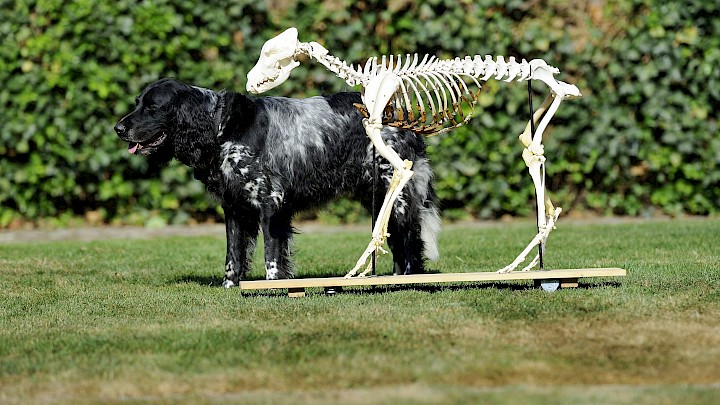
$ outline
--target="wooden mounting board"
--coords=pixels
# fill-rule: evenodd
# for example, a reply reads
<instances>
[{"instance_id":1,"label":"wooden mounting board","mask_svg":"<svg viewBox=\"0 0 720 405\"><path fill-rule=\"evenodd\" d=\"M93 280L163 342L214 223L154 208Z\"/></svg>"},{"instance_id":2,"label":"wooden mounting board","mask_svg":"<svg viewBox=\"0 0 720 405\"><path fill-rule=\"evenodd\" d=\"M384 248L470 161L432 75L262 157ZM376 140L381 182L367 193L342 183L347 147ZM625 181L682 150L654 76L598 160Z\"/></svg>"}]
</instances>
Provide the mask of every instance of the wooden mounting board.
<instances>
[{"instance_id":1,"label":"wooden mounting board","mask_svg":"<svg viewBox=\"0 0 720 405\"><path fill-rule=\"evenodd\" d=\"M592 277L607 277L626 276L626 270L619 268L587 268L583 269L566 269L539 271L515 272L504 274L493 272L449 273L402 275L372 276L357 278L346 278L340 277L270 280L240 281L240 290L279 289L289 289L289 296L304 296L304 288L386 285L442 283L492 281L533 280L560 280L562 287L570 287L577 286L577 279Z\"/></svg>"}]
</instances>

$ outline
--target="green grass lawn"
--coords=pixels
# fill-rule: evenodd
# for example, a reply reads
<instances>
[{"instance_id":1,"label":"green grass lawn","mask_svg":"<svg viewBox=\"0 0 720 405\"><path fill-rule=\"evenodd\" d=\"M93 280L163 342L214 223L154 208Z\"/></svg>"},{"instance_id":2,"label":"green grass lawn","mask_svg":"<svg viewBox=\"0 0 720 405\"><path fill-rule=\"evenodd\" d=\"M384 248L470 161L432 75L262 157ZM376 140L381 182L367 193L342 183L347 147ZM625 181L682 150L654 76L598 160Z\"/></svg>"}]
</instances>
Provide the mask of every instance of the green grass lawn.
<instances>
[{"instance_id":1,"label":"green grass lawn","mask_svg":"<svg viewBox=\"0 0 720 405\"><path fill-rule=\"evenodd\" d=\"M593 224L562 222L551 236L546 257L546 268L623 267L629 272L625 278L581 279L579 288L546 293L525 282L347 288L332 297L312 288L305 298L288 298L283 291L242 292L219 288L224 266L225 237L168 237L145 240L0 244L0 403L178 403L477 403L554 404L561 403L692 404L717 403L720 393L720 219ZM531 223L446 227L440 239L441 260L429 266L441 272L492 271L510 262L534 234ZM369 231L303 233L295 238L298 277L341 276L351 267L369 239ZM264 278L260 248L251 278ZM385 255L378 265L382 273L389 273L391 260Z\"/></svg>"}]
</instances>

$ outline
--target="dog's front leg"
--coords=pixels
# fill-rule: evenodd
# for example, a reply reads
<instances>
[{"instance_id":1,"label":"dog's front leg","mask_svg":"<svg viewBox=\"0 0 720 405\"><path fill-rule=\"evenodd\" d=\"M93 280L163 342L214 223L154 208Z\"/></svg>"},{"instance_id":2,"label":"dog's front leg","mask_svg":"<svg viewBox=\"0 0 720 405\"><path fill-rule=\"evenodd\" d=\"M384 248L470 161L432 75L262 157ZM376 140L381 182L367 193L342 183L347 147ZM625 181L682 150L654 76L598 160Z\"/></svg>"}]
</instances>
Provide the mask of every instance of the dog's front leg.
<instances>
[{"instance_id":1,"label":"dog's front leg","mask_svg":"<svg viewBox=\"0 0 720 405\"><path fill-rule=\"evenodd\" d=\"M228 288L239 285L240 281L250 269L253 254L259 230L259 221L258 214L250 210L238 210L231 207L224 207L225 214L227 247L225 271L225 275L222 286Z\"/></svg>"},{"instance_id":2,"label":"dog's front leg","mask_svg":"<svg viewBox=\"0 0 720 405\"><path fill-rule=\"evenodd\" d=\"M280 213L275 213L263 218L263 229L265 256L266 276L267 280L293 278L293 273L292 263L290 258L291 254L292 231L291 220L291 216Z\"/></svg>"}]
</instances>

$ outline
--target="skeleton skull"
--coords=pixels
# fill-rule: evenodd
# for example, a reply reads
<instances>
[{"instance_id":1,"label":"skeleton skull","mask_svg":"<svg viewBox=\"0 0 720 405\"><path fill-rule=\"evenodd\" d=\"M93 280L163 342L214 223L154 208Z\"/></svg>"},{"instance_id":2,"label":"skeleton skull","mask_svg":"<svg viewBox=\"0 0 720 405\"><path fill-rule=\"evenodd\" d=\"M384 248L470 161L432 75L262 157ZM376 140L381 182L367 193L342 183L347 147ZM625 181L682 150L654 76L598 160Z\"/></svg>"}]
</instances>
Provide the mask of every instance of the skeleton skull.
<instances>
[{"instance_id":1,"label":"skeleton skull","mask_svg":"<svg viewBox=\"0 0 720 405\"><path fill-rule=\"evenodd\" d=\"M247 91L258 94L265 92L280 85L288 78L291 71L300 64L294 58L299 44L298 39L298 32L296 28L291 27L275 37L269 40L263 45L260 58L256 64L250 71L247 76L248 81L246 87Z\"/></svg>"}]
</instances>

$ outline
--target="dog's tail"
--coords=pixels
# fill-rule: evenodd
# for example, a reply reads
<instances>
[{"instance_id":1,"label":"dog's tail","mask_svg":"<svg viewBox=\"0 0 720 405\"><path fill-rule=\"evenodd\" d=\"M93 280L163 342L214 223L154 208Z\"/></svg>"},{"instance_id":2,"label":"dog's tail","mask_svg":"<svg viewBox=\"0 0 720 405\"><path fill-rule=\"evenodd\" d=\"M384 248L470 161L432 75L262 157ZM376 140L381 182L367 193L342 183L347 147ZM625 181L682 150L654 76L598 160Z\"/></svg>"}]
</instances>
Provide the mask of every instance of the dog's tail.
<instances>
[{"instance_id":1,"label":"dog's tail","mask_svg":"<svg viewBox=\"0 0 720 405\"><path fill-rule=\"evenodd\" d=\"M421 211L421 238L424 244L424 256L429 260L434 261L439 258L439 252L437 242L437 237L441 227L441 220L437 208L433 203L430 207L424 207Z\"/></svg>"},{"instance_id":2,"label":"dog's tail","mask_svg":"<svg viewBox=\"0 0 720 405\"><path fill-rule=\"evenodd\" d=\"M429 260L434 261L439 258L439 253L437 241L441 226L441 221L437 205L437 198L432 184L433 174L432 168L426 159L419 159L413 165L414 175L412 181L414 181L417 193L423 200L420 210L420 221L421 231L420 236L424 246L424 256Z\"/></svg>"}]
</instances>

